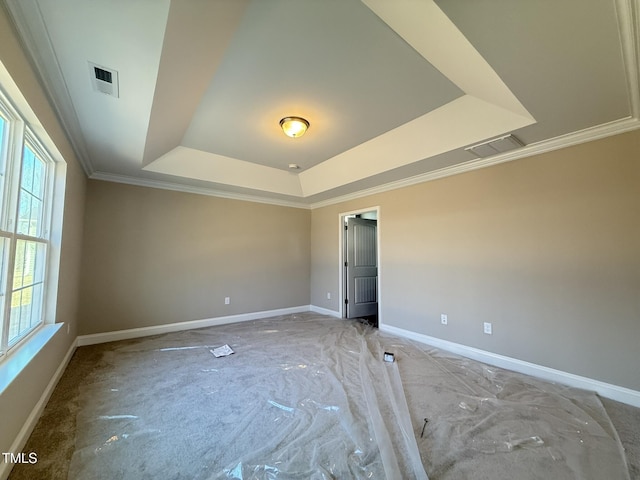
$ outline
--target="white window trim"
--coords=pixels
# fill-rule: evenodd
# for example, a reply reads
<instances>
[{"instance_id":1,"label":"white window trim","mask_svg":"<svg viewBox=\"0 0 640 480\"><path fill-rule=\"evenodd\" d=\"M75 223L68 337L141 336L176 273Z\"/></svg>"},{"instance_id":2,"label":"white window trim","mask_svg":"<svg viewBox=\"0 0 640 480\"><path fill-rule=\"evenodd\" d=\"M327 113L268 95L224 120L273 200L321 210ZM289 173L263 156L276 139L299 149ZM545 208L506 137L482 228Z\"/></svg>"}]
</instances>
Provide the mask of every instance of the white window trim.
<instances>
[{"instance_id":1,"label":"white window trim","mask_svg":"<svg viewBox=\"0 0 640 480\"><path fill-rule=\"evenodd\" d=\"M0 343L0 363L4 362L16 350L34 337L35 333L45 325L55 323L56 319L57 298L60 263L60 254L66 171L66 165L60 153L39 123L32 124L29 120L37 119L21 94L16 95L17 88L12 81L9 89L17 98L11 98L3 91L7 81L6 70L0 68L0 109L3 115L8 121L8 147L4 161L4 171L0 171L0 177L5 185L2 195L4 212L0 212L6 221L0 228L3 238L13 238L9 242L14 245L9 255L15 257L15 246L20 239L47 244L43 276L44 287L39 322L12 342L8 342L12 284L14 258L8 258L6 288L0 294L5 296L4 321ZM34 237L17 233L18 206L21 171L17 175L11 170L22 164L15 161L16 155L22 160L24 145L29 145L36 155L47 163L44 185L45 190L43 198L47 199L44 203L42 230L39 237ZM13 178L9 185L6 178ZM22 108L17 109L16 104ZM41 132L39 136L35 131Z\"/></svg>"}]
</instances>

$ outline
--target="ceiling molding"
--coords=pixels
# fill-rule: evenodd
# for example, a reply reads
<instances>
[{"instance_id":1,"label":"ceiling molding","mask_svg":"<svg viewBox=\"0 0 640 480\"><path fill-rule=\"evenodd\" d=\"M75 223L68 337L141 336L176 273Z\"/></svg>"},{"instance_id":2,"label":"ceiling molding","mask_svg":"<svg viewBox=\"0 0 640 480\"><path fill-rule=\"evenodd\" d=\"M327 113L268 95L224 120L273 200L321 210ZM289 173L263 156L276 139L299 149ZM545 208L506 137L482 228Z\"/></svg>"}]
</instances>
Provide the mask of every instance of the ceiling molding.
<instances>
[{"instance_id":1,"label":"ceiling molding","mask_svg":"<svg viewBox=\"0 0 640 480\"><path fill-rule=\"evenodd\" d=\"M505 134L534 123L531 119L471 95L464 95L441 107L325 161L299 174L303 195L307 197L349 184L379 174L487 139Z\"/></svg>"},{"instance_id":2,"label":"ceiling molding","mask_svg":"<svg viewBox=\"0 0 640 480\"><path fill-rule=\"evenodd\" d=\"M176 183L102 172L94 172L89 178L99 180L138 186L162 189L252 202L312 210L393 190L431 181L541 154L581 144L640 129L640 120L632 117L625 119L571 133L548 140L529 145L520 149L484 159L478 159L370 188L322 201L311 203L281 200L249 194L239 194L211 188L195 187Z\"/></svg>"},{"instance_id":3,"label":"ceiling molding","mask_svg":"<svg viewBox=\"0 0 640 480\"><path fill-rule=\"evenodd\" d=\"M293 172L275 168L182 146L178 146L144 167L143 170L215 183L219 183L271 193L301 197L305 196L300 184L299 176Z\"/></svg>"},{"instance_id":4,"label":"ceiling molding","mask_svg":"<svg viewBox=\"0 0 640 480\"><path fill-rule=\"evenodd\" d=\"M18 32L22 43L34 65L36 73L42 78L41 84L53 109L69 140L79 162L85 173L89 178L95 169L90 159L80 124L73 106L72 100L41 12L36 0L27 0L13 1L5 0L4 3ZM39 24L38 29L32 29L27 18L34 18Z\"/></svg>"},{"instance_id":5,"label":"ceiling molding","mask_svg":"<svg viewBox=\"0 0 640 480\"><path fill-rule=\"evenodd\" d=\"M300 202L263 197L256 195L242 194L209 188L205 188L186 185L170 182L150 179L146 179L124 175L95 171L89 178L93 180L99 180L136 186L152 188L217 197L222 198L288 207L306 209L312 208L307 204Z\"/></svg>"},{"instance_id":6,"label":"ceiling molding","mask_svg":"<svg viewBox=\"0 0 640 480\"><path fill-rule=\"evenodd\" d=\"M631 111L630 117L535 143L518 150L484 159L471 161L333 198L317 202L305 198L319 193L304 192L299 201L293 200L289 201L272 198L258 194L240 194L213 188L188 186L170 181L162 181L96 171L88 155L84 137L44 21L36 0L3 0L18 31L25 50L29 53L36 70L42 78L42 85L72 146L81 165L88 177L94 179L161 189L298 208L313 209L425 182L539 154L619 134L640 128L640 4L640 0L613 0L615 4ZM30 27L25 17L36 15L38 27ZM378 4L384 8L385 0L362 0L366 4Z\"/></svg>"},{"instance_id":7,"label":"ceiling molding","mask_svg":"<svg viewBox=\"0 0 640 480\"><path fill-rule=\"evenodd\" d=\"M364 4L411 46L417 52L468 95L481 99L490 104L497 106L514 114L528 119L531 123L536 122L534 118L515 96L491 66L433 0L417 2L391 2L387 0L361 0Z\"/></svg>"},{"instance_id":8,"label":"ceiling molding","mask_svg":"<svg viewBox=\"0 0 640 480\"><path fill-rule=\"evenodd\" d=\"M324 201L317 202L310 204L311 210L385 192L476 170L545 153L631 131L640 129L640 121L636 118L628 118L602 125L575 132L544 141L529 145L520 149L508 152L483 159L478 159L447 167L382 185L358 191L354 193L332 198Z\"/></svg>"},{"instance_id":9,"label":"ceiling molding","mask_svg":"<svg viewBox=\"0 0 640 480\"><path fill-rule=\"evenodd\" d=\"M142 161L144 167L179 146L191 122L192 118L210 83L241 20L250 0L235 0L231 2L171 2L159 65ZM185 95L184 84L189 84L189 92Z\"/></svg>"},{"instance_id":10,"label":"ceiling molding","mask_svg":"<svg viewBox=\"0 0 640 480\"><path fill-rule=\"evenodd\" d=\"M621 44L624 58L624 65L629 93L631 102L632 116L636 118L640 118L640 0L617 0L615 4L620 35Z\"/></svg>"},{"instance_id":11,"label":"ceiling molding","mask_svg":"<svg viewBox=\"0 0 640 480\"><path fill-rule=\"evenodd\" d=\"M181 145L144 165L145 170L204 181L227 184L284 195L297 195L303 198L326 192L421 160L513 131L536 122L494 70L433 1L392 3L385 0L363 0L363 3L425 59L462 90L465 94L419 117L338 154L301 172L295 178L287 171L284 176L274 168Z\"/></svg>"}]
</instances>

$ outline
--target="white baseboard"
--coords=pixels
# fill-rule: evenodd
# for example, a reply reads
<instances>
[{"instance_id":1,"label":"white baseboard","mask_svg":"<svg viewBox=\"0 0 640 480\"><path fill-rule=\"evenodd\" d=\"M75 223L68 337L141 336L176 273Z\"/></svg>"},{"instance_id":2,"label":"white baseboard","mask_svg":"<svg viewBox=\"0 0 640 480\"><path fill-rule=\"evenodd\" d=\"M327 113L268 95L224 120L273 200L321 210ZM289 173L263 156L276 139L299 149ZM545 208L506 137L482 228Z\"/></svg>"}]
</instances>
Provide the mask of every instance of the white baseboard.
<instances>
[{"instance_id":1,"label":"white baseboard","mask_svg":"<svg viewBox=\"0 0 640 480\"><path fill-rule=\"evenodd\" d=\"M333 316L331 317L341 318L341 316L340 312L320 307L314 305L310 305L310 311L316 313L324 315Z\"/></svg>"},{"instance_id":2,"label":"white baseboard","mask_svg":"<svg viewBox=\"0 0 640 480\"><path fill-rule=\"evenodd\" d=\"M492 365L539 378L577 388L593 391L604 397L640 408L640 392L624 387L619 386L539 365L486 351L414 332L389 325L381 324L379 330L410 339L475 360Z\"/></svg>"},{"instance_id":3,"label":"white baseboard","mask_svg":"<svg viewBox=\"0 0 640 480\"><path fill-rule=\"evenodd\" d=\"M75 340L69 348L63 360L56 370L39 400L27 418L21 429L10 448L9 452L16 454L21 452L34 429L49 399L66 368L77 346ZM10 463L1 462L0 465L0 480L6 480L8 477L14 465Z\"/></svg>"},{"instance_id":4,"label":"white baseboard","mask_svg":"<svg viewBox=\"0 0 640 480\"><path fill-rule=\"evenodd\" d=\"M306 312L310 311L310 305L292 307L273 310L241 314L168 324L93 334L79 336L77 340L79 346L84 346L122 340L142 337L166 333L207 327L253 320L275 316Z\"/></svg>"}]
</instances>

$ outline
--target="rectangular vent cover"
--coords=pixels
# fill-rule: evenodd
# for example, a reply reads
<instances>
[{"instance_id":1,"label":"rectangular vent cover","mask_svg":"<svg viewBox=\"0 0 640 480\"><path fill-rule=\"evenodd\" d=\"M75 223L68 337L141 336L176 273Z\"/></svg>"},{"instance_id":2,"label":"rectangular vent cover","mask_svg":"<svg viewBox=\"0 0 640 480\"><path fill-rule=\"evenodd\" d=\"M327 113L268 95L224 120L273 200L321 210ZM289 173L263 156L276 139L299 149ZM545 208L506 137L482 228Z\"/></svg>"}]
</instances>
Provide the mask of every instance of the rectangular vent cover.
<instances>
[{"instance_id":1,"label":"rectangular vent cover","mask_svg":"<svg viewBox=\"0 0 640 480\"><path fill-rule=\"evenodd\" d=\"M510 134L465 148L466 150L480 158L484 158L503 153L523 147L524 143L522 142L512 134Z\"/></svg>"},{"instance_id":2,"label":"rectangular vent cover","mask_svg":"<svg viewBox=\"0 0 640 480\"><path fill-rule=\"evenodd\" d=\"M109 69L99 65L89 62L90 77L94 91L106 94L117 98L119 97L118 78L118 72L112 69Z\"/></svg>"}]
</instances>

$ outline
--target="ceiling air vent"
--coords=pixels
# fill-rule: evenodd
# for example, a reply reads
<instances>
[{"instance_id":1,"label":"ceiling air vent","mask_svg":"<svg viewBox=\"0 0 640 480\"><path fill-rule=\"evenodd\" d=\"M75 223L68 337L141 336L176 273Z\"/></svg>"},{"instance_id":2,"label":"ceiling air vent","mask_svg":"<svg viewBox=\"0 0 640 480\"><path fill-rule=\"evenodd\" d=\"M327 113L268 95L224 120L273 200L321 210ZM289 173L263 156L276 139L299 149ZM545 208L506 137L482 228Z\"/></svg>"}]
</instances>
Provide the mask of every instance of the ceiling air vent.
<instances>
[{"instance_id":1,"label":"ceiling air vent","mask_svg":"<svg viewBox=\"0 0 640 480\"><path fill-rule=\"evenodd\" d=\"M480 158L484 158L503 153L523 147L525 145L521 141L512 134L510 134L494 139L493 139L464 149Z\"/></svg>"},{"instance_id":2,"label":"ceiling air vent","mask_svg":"<svg viewBox=\"0 0 640 480\"><path fill-rule=\"evenodd\" d=\"M112 69L109 69L93 63L89 61L90 76L94 90L117 98L119 97L118 78L118 72Z\"/></svg>"}]
</instances>

